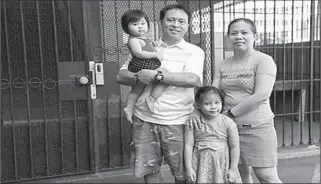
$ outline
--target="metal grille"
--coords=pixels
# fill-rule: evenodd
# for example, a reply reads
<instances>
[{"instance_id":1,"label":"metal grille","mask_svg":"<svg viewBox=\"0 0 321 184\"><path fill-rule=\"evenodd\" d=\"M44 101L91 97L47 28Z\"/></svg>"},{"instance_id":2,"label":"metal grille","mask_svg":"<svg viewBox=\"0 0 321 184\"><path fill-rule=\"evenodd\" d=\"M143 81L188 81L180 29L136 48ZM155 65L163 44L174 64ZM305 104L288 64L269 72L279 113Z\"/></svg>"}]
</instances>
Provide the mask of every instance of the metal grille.
<instances>
[{"instance_id":1,"label":"metal grille","mask_svg":"<svg viewBox=\"0 0 321 184\"><path fill-rule=\"evenodd\" d=\"M277 132L279 147L304 146L320 142L320 69L321 50L320 33L321 18L320 20L321 0L300 1L270 0L255 1L251 0L230 0L224 1L196 0L133 0L104 0L88 1L68 0L64 1L4 0L1 4L1 146L1 181L9 182L81 173L102 171L108 169L127 167L130 163L131 126L125 119L122 111L130 87L119 85L119 90L115 90L95 100L77 100L63 101L59 99L58 85L67 81L59 81L57 63L62 62L86 62L88 49L94 57L101 56L105 65L109 67L108 75L111 79L126 59L128 52L126 44L127 35L123 33L120 24L120 17L128 9L141 9L146 12L151 22L150 36L157 40L161 35L161 26L159 20L159 11L167 4L182 3L192 11L192 18L190 28L184 39L199 46L206 52L204 71L204 85L210 85L218 65L223 59L232 55L224 41L228 23L234 18L247 17L255 21L259 31L256 48L272 56L278 67L277 81L271 99L271 106L276 115L275 124ZM86 27L89 25L100 27L101 39L102 44L91 48L85 40L92 27ZM87 11L100 13L99 17L92 22L85 22ZM86 8L83 4L95 4Z\"/></svg>"},{"instance_id":2,"label":"metal grille","mask_svg":"<svg viewBox=\"0 0 321 184\"><path fill-rule=\"evenodd\" d=\"M57 62L84 62L84 47L83 40L84 30L79 28L83 27L82 16L69 8L73 6L82 8L81 2L57 1L1 1L1 70L1 87L2 137L1 161L2 169L1 180L7 182L11 181L24 180L91 171L90 160L88 122L88 106L87 101L59 101L58 83L64 81L58 81Z\"/></svg>"}]
</instances>

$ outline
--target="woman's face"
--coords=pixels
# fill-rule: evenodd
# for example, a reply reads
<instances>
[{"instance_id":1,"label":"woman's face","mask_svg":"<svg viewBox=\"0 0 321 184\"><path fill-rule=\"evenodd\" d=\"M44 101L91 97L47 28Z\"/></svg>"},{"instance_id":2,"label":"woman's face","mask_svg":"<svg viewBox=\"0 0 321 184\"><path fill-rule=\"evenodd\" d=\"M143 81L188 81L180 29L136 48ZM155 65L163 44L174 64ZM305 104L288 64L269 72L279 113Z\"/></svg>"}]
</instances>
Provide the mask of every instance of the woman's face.
<instances>
[{"instance_id":1,"label":"woman's face","mask_svg":"<svg viewBox=\"0 0 321 184\"><path fill-rule=\"evenodd\" d=\"M253 48L254 43L256 35L253 33L251 25L247 23L244 21L240 21L235 23L230 26L230 31L228 37L232 45L234 51L245 51L249 49Z\"/></svg>"}]
</instances>

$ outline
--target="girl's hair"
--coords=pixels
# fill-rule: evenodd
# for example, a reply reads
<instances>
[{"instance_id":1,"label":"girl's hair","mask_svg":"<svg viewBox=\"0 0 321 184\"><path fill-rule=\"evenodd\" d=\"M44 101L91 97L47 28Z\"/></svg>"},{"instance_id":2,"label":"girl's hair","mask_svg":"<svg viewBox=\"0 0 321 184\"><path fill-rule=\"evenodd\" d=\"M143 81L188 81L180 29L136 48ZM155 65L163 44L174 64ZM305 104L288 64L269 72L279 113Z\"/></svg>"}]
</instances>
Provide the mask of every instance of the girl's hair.
<instances>
[{"instance_id":1,"label":"girl's hair","mask_svg":"<svg viewBox=\"0 0 321 184\"><path fill-rule=\"evenodd\" d=\"M130 34L130 32L128 26L131 23L136 22L142 19L143 17L146 21L149 29L150 25L149 20L147 16L143 11L137 9L135 10L129 10L125 12L121 18L121 24L122 28L125 33Z\"/></svg>"},{"instance_id":2,"label":"girl's hair","mask_svg":"<svg viewBox=\"0 0 321 184\"><path fill-rule=\"evenodd\" d=\"M251 31L255 34L257 33L257 29L255 24L251 19L245 18L237 18L239 19L235 19L229 23L228 27L228 31L227 33L229 36L230 30L232 25L238 22L243 21L248 24L250 25L251 29Z\"/></svg>"},{"instance_id":3,"label":"girl's hair","mask_svg":"<svg viewBox=\"0 0 321 184\"><path fill-rule=\"evenodd\" d=\"M210 93L210 92L215 94L219 96L222 103L222 107L225 107L224 106L223 93L217 88L213 86L202 86L204 87L200 87L197 91L195 95L195 100L197 103L201 103L203 99L203 96L208 93ZM222 109L223 112L223 108Z\"/></svg>"},{"instance_id":4,"label":"girl's hair","mask_svg":"<svg viewBox=\"0 0 321 184\"><path fill-rule=\"evenodd\" d=\"M190 22L191 14L189 10L184 6L181 4L170 4L166 6L160 11L159 16L160 14L160 20L161 22L164 18L167 11L174 9L179 9L185 12L188 16L188 23Z\"/></svg>"}]
</instances>

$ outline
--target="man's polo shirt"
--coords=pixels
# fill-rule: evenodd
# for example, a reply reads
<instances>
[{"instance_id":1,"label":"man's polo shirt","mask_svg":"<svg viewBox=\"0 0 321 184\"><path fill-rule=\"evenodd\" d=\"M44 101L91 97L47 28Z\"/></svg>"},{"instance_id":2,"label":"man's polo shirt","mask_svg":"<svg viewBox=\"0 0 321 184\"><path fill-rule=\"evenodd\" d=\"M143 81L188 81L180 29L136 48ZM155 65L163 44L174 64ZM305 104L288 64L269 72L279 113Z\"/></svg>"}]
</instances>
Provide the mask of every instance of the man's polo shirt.
<instances>
[{"instance_id":1,"label":"man's polo shirt","mask_svg":"<svg viewBox=\"0 0 321 184\"><path fill-rule=\"evenodd\" d=\"M193 111L194 95L194 88L190 88L173 86L168 86L166 90L162 94L154 103L154 110L152 113L149 109L144 99L149 96L153 86L151 85L147 85L143 93L137 101L134 108L134 115L143 120L148 122L165 125L175 125L184 124L187 117ZM189 43L182 39L179 43L169 46L160 40L156 48L158 50L164 51L164 58L161 62L161 66L167 70L172 73L193 73L198 75L202 83L203 77L203 67L204 63L205 55L204 51L199 47L195 45ZM128 64L130 60L128 59L125 63L120 70L128 68ZM163 76L166 78L166 75Z\"/></svg>"}]
</instances>

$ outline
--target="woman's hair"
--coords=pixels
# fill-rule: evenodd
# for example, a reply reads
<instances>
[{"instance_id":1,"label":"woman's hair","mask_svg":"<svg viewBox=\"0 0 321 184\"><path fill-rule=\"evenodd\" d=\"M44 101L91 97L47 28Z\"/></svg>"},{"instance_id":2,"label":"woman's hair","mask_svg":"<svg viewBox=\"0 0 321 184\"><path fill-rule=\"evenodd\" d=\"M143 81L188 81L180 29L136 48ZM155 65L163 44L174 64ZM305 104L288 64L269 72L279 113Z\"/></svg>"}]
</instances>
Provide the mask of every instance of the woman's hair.
<instances>
[{"instance_id":1,"label":"woman's hair","mask_svg":"<svg viewBox=\"0 0 321 184\"><path fill-rule=\"evenodd\" d=\"M200 87L197 91L195 95L195 100L197 103L201 103L203 99L203 96L208 93L212 93L217 95L219 96L222 103L222 107L225 107L224 106L223 93L217 88L213 86L202 86L204 87ZM223 108L222 109L223 112Z\"/></svg>"},{"instance_id":2,"label":"woman's hair","mask_svg":"<svg viewBox=\"0 0 321 184\"><path fill-rule=\"evenodd\" d=\"M188 23L190 22L191 14L189 10L184 6L180 4L171 4L166 6L160 11L159 16L160 14L160 21L164 21L163 20L167 11L174 9L179 9L185 12L188 16Z\"/></svg>"},{"instance_id":3,"label":"woman's hair","mask_svg":"<svg viewBox=\"0 0 321 184\"><path fill-rule=\"evenodd\" d=\"M135 10L129 10L125 12L121 18L121 24L122 28L125 33L130 34L130 32L128 26L131 23L136 22L142 19L143 17L146 21L149 29L150 25L149 20L147 16L143 11L137 9Z\"/></svg>"},{"instance_id":4,"label":"woman's hair","mask_svg":"<svg viewBox=\"0 0 321 184\"><path fill-rule=\"evenodd\" d=\"M251 19L245 18L238 18L236 19L235 19L229 23L228 27L228 31L227 33L229 36L231 26L236 23L242 21L243 21L248 24L250 25L251 29L251 31L255 34L257 33L257 29L255 24Z\"/></svg>"}]
</instances>

